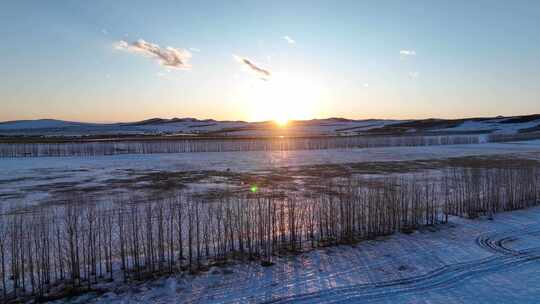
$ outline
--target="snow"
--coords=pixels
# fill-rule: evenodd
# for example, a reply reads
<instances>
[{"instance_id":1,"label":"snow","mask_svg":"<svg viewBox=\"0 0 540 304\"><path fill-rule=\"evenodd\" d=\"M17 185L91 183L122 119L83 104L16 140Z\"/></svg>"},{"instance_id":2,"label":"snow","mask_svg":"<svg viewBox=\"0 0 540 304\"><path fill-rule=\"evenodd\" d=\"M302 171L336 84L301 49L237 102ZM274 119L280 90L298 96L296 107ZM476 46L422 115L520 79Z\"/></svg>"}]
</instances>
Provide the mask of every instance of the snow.
<instances>
[{"instance_id":1,"label":"snow","mask_svg":"<svg viewBox=\"0 0 540 304\"><path fill-rule=\"evenodd\" d=\"M39 120L23 120L7 122L0 123L0 130L26 129L30 129L53 128L60 128L72 126L76 126L95 125L95 124L80 123L76 122L65 121L50 119L41 119Z\"/></svg>"},{"instance_id":2,"label":"snow","mask_svg":"<svg viewBox=\"0 0 540 304\"><path fill-rule=\"evenodd\" d=\"M512 212L498 214L493 221L482 219L471 220L451 217L449 224L422 229L410 235L397 234L387 238L365 241L353 246L340 246L311 251L295 256L276 257L274 266L263 267L255 263L247 263L213 268L199 275L179 275L128 286L103 285L110 290L102 296L85 295L69 302L107 303L329 303L537 303L540 293L540 287L537 283L540 278L540 207Z\"/></svg>"},{"instance_id":3,"label":"snow","mask_svg":"<svg viewBox=\"0 0 540 304\"><path fill-rule=\"evenodd\" d=\"M153 119L145 121L132 123L114 123L106 124L73 122L49 119L13 121L0 123L0 135L36 135L63 136L121 134L201 134L208 133L231 136L265 136L288 135L300 136L319 135L354 135L372 129L379 128L396 123L413 122L409 120L381 120L371 119L367 120L321 119L317 120L295 121L288 124L286 128L279 128L271 122L216 121L212 120L200 120L189 118L182 119ZM468 119L456 127L433 130L430 132L491 132L501 134L515 134L521 130L535 127L540 125L540 119L522 123L503 123L509 117L483 120ZM412 128L405 131L409 133L420 132L425 130Z\"/></svg>"},{"instance_id":4,"label":"snow","mask_svg":"<svg viewBox=\"0 0 540 304\"><path fill-rule=\"evenodd\" d=\"M508 142L509 144L526 145L530 145L534 146L535 145L539 145L540 147L540 139L538 139L534 140L522 141Z\"/></svg>"},{"instance_id":5,"label":"snow","mask_svg":"<svg viewBox=\"0 0 540 304\"><path fill-rule=\"evenodd\" d=\"M295 121L288 124L286 128L279 128L271 122L216 121L212 120L199 120L191 118L177 119L155 119L132 123L111 123L107 124L91 123L83 123L49 119L0 122L0 135L36 135L59 136L99 135L116 134L202 134L207 133L231 136L265 136L288 135L300 136L319 135L355 135L361 132L394 124L415 121L407 120L380 120L375 119L361 120L348 120L332 118L301 121ZM510 117L480 120L472 119L465 120L460 125L453 127L426 131L433 132L468 132L472 133L489 132L500 134L515 134L522 130L536 127L540 125L540 119L522 123L502 123ZM421 132L426 130L410 128L405 131L408 133Z\"/></svg>"},{"instance_id":6,"label":"snow","mask_svg":"<svg viewBox=\"0 0 540 304\"><path fill-rule=\"evenodd\" d=\"M506 143L495 143L460 145L383 147L378 148L308 150L274 151L205 152L157 154L131 154L104 156L56 157L0 158L0 165L3 169L0 175L10 176L28 170L42 170L60 168L82 169L91 170L108 168L113 170L132 169L161 170L221 170L248 171L276 167L292 166L316 164L332 164L373 161L394 161L441 158L475 155L486 155L531 152L540 152L540 140Z\"/></svg>"},{"instance_id":7,"label":"snow","mask_svg":"<svg viewBox=\"0 0 540 304\"><path fill-rule=\"evenodd\" d=\"M516 134L521 130L535 127L540 125L540 119L534 120L529 122L521 123L500 123L507 119L493 119L495 120L477 121L473 120L469 120L464 122L458 126L451 128L441 129L437 131L492 131L496 134Z\"/></svg>"},{"instance_id":8,"label":"snow","mask_svg":"<svg viewBox=\"0 0 540 304\"><path fill-rule=\"evenodd\" d=\"M520 155L526 158L537 157L540 150L540 140L522 142L461 145L346 149L280 151L214 152L155 154L118 155L85 157L56 157L0 158L0 196L5 206L19 204L23 202L46 202L54 197L55 191L78 190L91 191L97 201L109 200L111 196L130 193L130 189L118 185L112 186L113 182L134 180L134 177L154 172L177 172L228 171L240 173L257 172L261 174L268 170L285 167L293 167L323 164L336 164L422 160L479 155ZM205 185L186 185L194 190L216 186L209 183Z\"/></svg>"},{"instance_id":9,"label":"snow","mask_svg":"<svg viewBox=\"0 0 540 304\"><path fill-rule=\"evenodd\" d=\"M451 218L449 224L435 227L427 227L410 235L402 234L362 242L354 246L339 246L306 252L297 256L275 257L275 266L263 267L256 263L244 263L213 268L199 275L182 274L137 284L103 283L99 287L108 291L100 296L91 293L77 298L57 302L90 303L333 303L339 302L390 303L537 303L540 296L540 249L540 208L495 215L495 221ZM265 151L124 155L85 157L8 158L0 159L0 198L4 206L29 201L47 201L51 196L49 189L62 183L71 188L85 186L110 188L110 180L127 179L134 172L193 172L207 170L242 172L261 172L275 168L313 165L439 159L464 156L513 155L528 158L539 158L540 140L533 141L463 145L284 151ZM116 191L132 191L128 189L112 189ZM200 183L193 188L205 188ZM112 192L103 195L118 195Z\"/></svg>"},{"instance_id":10,"label":"snow","mask_svg":"<svg viewBox=\"0 0 540 304\"><path fill-rule=\"evenodd\" d=\"M247 136L274 136L278 134L299 135L317 135L354 134L358 131L382 127L389 124L403 121L389 120L343 120L329 119L291 122L286 129L277 128L272 122L245 122L186 119L174 120L159 120L154 122L136 123L119 123L107 124L81 123L47 119L43 120L30 120L6 122L0 123L0 135L52 135L56 136L69 135L122 134L196 134L216 132L222 135Z\"/></svg>"},{"instance_id":11,"label":"snow","mask_svg":"<svg viewBox=\"0 0 540 304\"><path fill-rule=\"evenodd\" d=\"M104 134L171 134L182 133L193 134L213 132L219 132L227 135L244 136L272 136L281 133L300 135L326 135L340 133L345 134L377 127L381 127L387 124L398 122L393 120L340 120L330 119L294 122L290 124L286 130L277 128L272 122L242 122L187 119L165 120L160 119L152 122L128 123L98 124L70 122L58 120L46 119L42 120L32 120L16 121L0 123L0 134L11 135L79 135Z\"/></svg>"}]
</instances>

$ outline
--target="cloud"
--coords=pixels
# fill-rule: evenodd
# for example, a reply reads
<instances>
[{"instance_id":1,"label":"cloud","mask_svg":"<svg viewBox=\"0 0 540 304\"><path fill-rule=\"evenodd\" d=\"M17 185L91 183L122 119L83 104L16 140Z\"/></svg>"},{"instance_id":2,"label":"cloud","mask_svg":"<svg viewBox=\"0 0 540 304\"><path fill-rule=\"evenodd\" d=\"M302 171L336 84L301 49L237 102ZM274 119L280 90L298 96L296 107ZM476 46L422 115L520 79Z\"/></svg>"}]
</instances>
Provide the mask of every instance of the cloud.
<instances>
[{"instance_id":1,"label":"cloud","mask_svg":"<svg viewBox=\"0 0 540 304\"><path fill-rule=\"evenodd\" d=\"M186 50L170 47L163 48L156 44L151 43L141 39L131 43L129 43L123 40L119 41L114 44L114 49L123 50L143 55L157 60L162 65L169 68L182 69L188 69L192 66L187 62L192 56L190 52Z\"/></svg>"},{"instance_id":2,"label":"cloud","mask_svg":"<svg viewBox=\"0 0 540 304\"><path fill-rule=\"evenodd\" d=\"M409 72L409 74L408 74L411 79L415 79L418 78L419 74L419 72Z\"/></svg>"},{"instance_id":3,"label":"cloud","mask_svg":"<svg viewBox=\"0 0 540 304\"><path fill-rule=\"evenodd\" d=\"M255 63L251 60L247 58L234 55L233 54L233 58L237 61L241 63L245 66L247 67L253 72L262 80L268 80L271 76L271 72L268 70L260 67Z\"/></svg>"},{"instance_id":4,"label":"cloud","mask_svg":"<svg viewBox=\"0 0 540 304\"><path fill-rule=\"evenodd\" d=\"M416 56L416 52L413 50L409 50L403 49L405 50L400 50L400 55L405 56Z\"/></svg>"},{"instance_id":5,"label":"cloud","mask_svg":"<svg viewBox=\"0 0 540 304\"><path fill-rule=\"evenodd\" d=\"M288 36L284 36L283 39L285 40L290 44L295 44L296 42L296 41L292 39L292 38Z\"/></svg>"},{"instance_id":6,"label":"cloud","mask_svg":"<svg viewBox=\"0 0 540 304\"><path fill-rule=\"evenodd\" d=\"M191 51L194 52L198 52L202 51L198 48L192 47L188 49Z\"/></svg>"}]
</instances>

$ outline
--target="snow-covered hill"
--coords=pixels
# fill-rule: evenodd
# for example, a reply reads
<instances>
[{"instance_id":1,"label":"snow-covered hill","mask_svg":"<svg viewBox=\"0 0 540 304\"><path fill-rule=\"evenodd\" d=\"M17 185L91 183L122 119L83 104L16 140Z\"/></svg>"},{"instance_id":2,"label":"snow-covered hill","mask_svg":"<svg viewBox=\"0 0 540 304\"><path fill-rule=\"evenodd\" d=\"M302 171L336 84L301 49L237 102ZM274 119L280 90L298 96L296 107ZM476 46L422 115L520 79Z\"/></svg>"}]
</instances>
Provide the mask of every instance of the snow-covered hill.
<instances>
[{"instance_id":1,"label":"snow-covered hill","mask_svg":"<svg viewBox=\"0 0 540 304\"><path fill-rule=\"evenodd\" d=\"M398 122L393 120L350 120L335 118L317 120L299 121L290 122L286 127L280 127L272 122L254 122L232 121L201 120L190 118L178 118L168 119L155 118L142 121L129 123L100 124L94 123L82 123L48 119L36 120L13 121L0 123L0 135L40 135L57 136L129 134L190 134L194 135L201 134L220 136L264 136L287 135L314 135L351 134L374 128L381 128L388 124Z\"/></svg>"},{"instance_id":2,"label":"snow-covered hill","mask_svg":"<svg viewBox=\"0 0 540 304\"><path fill-rule=\"evenodd\" d=\"M193 118L176 118L168 119L156 118L130 123L112 123L108 124L75 122L50 119L10 121L0 123L0 135L8 136L23 135L68 136L97 135L108 135L153 134L160 135L179 134L196 135L200 134L220 136L267 136L288 135L292 136L313 135L350 135L367 134L440 133L493 133L510 134L540 131L540 115L529 115L527 116L455 119L393 120L353 120L338 118L319 119L289 122L286 127L281 127L272 122L217 121L212 119L200 120Z\"/></svg>"}]
</instances>

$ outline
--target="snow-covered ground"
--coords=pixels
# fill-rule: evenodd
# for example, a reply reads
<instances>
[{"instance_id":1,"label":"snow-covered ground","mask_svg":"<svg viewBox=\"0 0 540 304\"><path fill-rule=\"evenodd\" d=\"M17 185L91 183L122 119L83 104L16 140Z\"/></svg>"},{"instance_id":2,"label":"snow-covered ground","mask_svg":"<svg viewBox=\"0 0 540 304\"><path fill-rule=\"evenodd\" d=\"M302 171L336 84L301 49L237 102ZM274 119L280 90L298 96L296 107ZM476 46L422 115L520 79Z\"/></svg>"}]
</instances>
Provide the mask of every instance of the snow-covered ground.
<instances>
[{"instance_id":1,"label":"snow-covered ground","mask_svg":"<svg viewBox=\"0 0 540 304\"><path fill-rule=\"evenodd\" d=\"M540 152L540 140L521 142L431 146L370 148L349 149L306 150L284 151L251 151L229 152L207 152L156 154L119 155L105 156L12 158L0 158L0 164L3 169L0 176L12 176L30 170L65 169L81 169L86 170L107 169L111 170L134 169L157 170L181 170L185 171L204 170L224 170L228 169L241 172L279 167L319 164L332 164L375 161L397 161L454 157L474 155L485 155L532 152Z\"/></svg>"},{"instance_id":2,"label":"snow-covered ground","mask_svg":"<svg viewBox=\"0 0 540 304\"><path fill-rule=\"evenodd\" d=\"M493 130L493 133L498 134L514 134L518 132L523 129L533 128L540 125L540 119L527 122L519 123L501 123L504 119L494 119L496 120L482 121L466 121L458 126L439 130L444 131L489 131Z\"/></svg>"},{"instance_id":3,"label":"snow-covered ground","mask_svg":"<svg viewBox=\"0 0 540 304\"><path fill-rule=\"evenodd\" d=\"M331 119L291 122L286 129L280 128L273 122L254 122L232 121L199 120L190 118L180 119L156 119L131 123L113 123L105 124L73 122L49 119L13 121L0 123L0 135L43 135L66 136L101 134L192 134L217 133L215 135L256 136L269 136L282 134L297 135L325 135L341 133L347 134L353 131L367 130L373 128L379 128L389 124L403 121L389 120L353 120Z\"/></svg>"},{"instance_id":4,"label":"snow-covered ground","mask_svg":"<svg viewBox=\"0 0 540 304\"><path fill-rule=\"evenodd\" d=\"M540 208L529 209L499 214L492 220L451 218L449 224L425 228L410 235L398 234L385 238L361 242L353 246L330 247L305 253L297 256L276 257L274 266L265 267L252 263L215 267L199 275L181 275L133 285L120 287L112 284L102 286L107 292L99 296L91 294L67 301L74 303L82 302L99 303L446 303L537 303L540 296Z\"/></svg>"},{"instance_id":5,"label":"snow-covered ground","mask_svg":"<svg viewBox=\"0 0 540 304\"><path fill-rule=\"evenodd\" d=\"M5 206L26 203L43 203L57 199L63 194L77 192L93 196L97 201L110 199L112 196L133 193L134 188L144 188L138 191L152 190L139 183L151 182L153 173L171 173L170 178L177 178L178 186L186 186L196 191L219 186L212 180L207 180L202 184L191 183L179 185L183 178L205 172L258 173L263 174L269 170L286 167L359 163L445 159L453 157L501 155L519 155L523 158L539 158L540 141L526 141L526 142L418 147L401 147L331 150L270 151L188 153L166 154L124 155L84 157L4 158L0 158L0 198Z\"/></svg>"},{"instance_id":6,"label":"snow-covered ground","mask_svg":"<svg viewBox=\"0 0 540 304\"><path fill-rule=\"evenodd\" d=\"M65 121L49 119L0 122L0 135L36 135L59 136L128 134L209 134L221 136L256 136L299 135L353 135L370 131L399 134L404 131L408 133L421 132L441 132L490 133L513 134L539 128L540 124L540 116L536 115L528 116L502 117L475 119L446 120L442 119L412 120L387 120L381 119L351 120L339 118L319 119L289 122L285 128L278 127L275 123L271 122L218 121L210 119L202 120L191 118L179 118L167 119L155 118L137 122L127 123L86 123Z\"/></svg>"},{"instance_id":7,"label":"snow-covered ground","mask_svg":"<svg viewBox=\"0 0 540 304\"><path fill-rule=\"evenodd\" d=\"M195 276L186 274L135 284L104 283L97 287L108 290L103 295L89 294L68 301L99 303L333 303L338 302L369 303L537 303L540 296L540 238L540 207L508 213L498 214L494 221L452 218L448 225L424 228L412 234L399 234L386 238L362 242L354 246L330 247L293 256L276 257L274 266L264 267L256 263L245 263L214 268ZM58 193L79 189L87 196L93 195L99 200L133 192L132 184L150 182L144 178L155 173L172 173L164 178L183 178L185 173L222 172L239 174L264 173L281 168L313 167L319 165L359 164L376 162L389 163L436 160L474 156L503 156L509 159L540 159L540 140L533 141L463 145L284 151L268 151L125 155L82 157L0 158L0 196L3 206L19 206L27 202L47 203L58 198ZM195 180L186 184L193 191L218 185Z\"/></svg>"}]
</instances>

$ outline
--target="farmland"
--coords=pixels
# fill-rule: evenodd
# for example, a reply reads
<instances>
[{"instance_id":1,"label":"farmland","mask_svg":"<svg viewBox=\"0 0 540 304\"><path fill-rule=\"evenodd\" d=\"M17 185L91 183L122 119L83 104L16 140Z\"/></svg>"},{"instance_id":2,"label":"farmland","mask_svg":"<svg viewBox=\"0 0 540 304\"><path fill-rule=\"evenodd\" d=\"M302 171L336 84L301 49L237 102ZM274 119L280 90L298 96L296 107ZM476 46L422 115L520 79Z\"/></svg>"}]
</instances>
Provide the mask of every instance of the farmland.
<instances>
[{"instance_id":1,"label":"farmland","mask_svg":"<svg viewBox=\"0 0 540 304\"><path fill-rule=\"evenodd\" d=\"M442 286L455 286L460 293L460 282L470 278L496 276L500 268L516 269L537 259L533 247L513 248L499 242L508 238L529 240L535 236L534 221L521 234L508 231L504 219L536 213L540 199L540 144L535 133L469 131L460 133L444 131L399 134L395 131L406 127L455 128L466 122L404 122L379 124L380 130L371 135L248 136L196 135L192 137L156 135L21 136L12 134L0 139L0 193L2 214L0 223L1 295L5 301L58 300L69 298L85 301L145 301L149 299L215 302L310 302L313 298L328 299L352 298L373 301L389 298L405 299L421 290L432 290ZM445 254L441 245L461 243L466 247L459 256ZM430 260L421 252L404 259L413 246L427 247L434 245ZM231 273L239 273L245 283L234 287L226 284ZM403 244L396 256L386 253L394 244ZM248 292L256 285L265 286L263 293ZM470 231L475 235L455 237L458 230ZM492 226L503 235L488 234ZM528 126L529 122L520 120L512 123ZM359 275L350 269L363 269ZM256 273L259 279L247 279Z\"/></svg>"},{"instance_id":2,"label":"farmland","mask_svg":"<svg viewBox=\"0 0 540 304\"><path fill-rule=\"evenodd\" d=\"M335 303L496 304L540 302L540 173L540 1L189 1L97 1L4 1L1 12L0 81L0 304L78 304L201 303L208 304Z\"/></svg>"}]
</instances>

